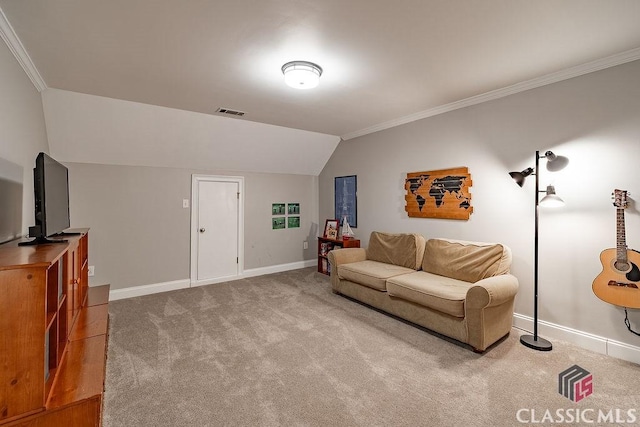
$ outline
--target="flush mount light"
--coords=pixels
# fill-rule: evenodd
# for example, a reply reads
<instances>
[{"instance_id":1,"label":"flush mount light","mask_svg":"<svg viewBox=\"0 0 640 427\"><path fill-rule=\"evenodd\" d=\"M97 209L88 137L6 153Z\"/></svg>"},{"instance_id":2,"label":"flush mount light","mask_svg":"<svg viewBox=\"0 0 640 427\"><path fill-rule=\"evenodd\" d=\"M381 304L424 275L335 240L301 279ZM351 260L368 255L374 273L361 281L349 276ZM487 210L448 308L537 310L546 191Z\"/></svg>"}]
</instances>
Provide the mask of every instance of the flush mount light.
<instances>
[{"instance_id":1,"label":"flush mount light","mask_svg":"<svg viewBox=\"0 0 640 427\"><path fill-rule=\"evenodd\" d=\"M286 84L292 88L301 89L311 89L319 85L319 79L322 74L322 68L316 64L305 61L292 61L283 65L281 69L284 75Z\"/></svg>"}]
</instances>

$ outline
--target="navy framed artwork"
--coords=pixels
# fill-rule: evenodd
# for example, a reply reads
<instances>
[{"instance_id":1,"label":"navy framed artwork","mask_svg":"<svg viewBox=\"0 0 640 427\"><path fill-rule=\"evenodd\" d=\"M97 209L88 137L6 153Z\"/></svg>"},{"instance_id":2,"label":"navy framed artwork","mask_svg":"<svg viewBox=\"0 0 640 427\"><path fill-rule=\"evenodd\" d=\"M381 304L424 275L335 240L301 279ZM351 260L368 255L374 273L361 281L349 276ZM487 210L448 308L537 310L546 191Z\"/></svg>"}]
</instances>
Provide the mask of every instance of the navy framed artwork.
<instances>
[{"instance_id":1,"label":"navy framed artwork","mask_svg":"<svg viewBox=\"0 0 640 427\"><path fill-rule=\"evenodd\" d=\"M348 176L335 177L335 189L334 193L335 201L335 217L339 220L341 225L344 218L346 217L348 224L353 228L357 228L357 175L352 175Z\"/></svg>"}]
</instances>

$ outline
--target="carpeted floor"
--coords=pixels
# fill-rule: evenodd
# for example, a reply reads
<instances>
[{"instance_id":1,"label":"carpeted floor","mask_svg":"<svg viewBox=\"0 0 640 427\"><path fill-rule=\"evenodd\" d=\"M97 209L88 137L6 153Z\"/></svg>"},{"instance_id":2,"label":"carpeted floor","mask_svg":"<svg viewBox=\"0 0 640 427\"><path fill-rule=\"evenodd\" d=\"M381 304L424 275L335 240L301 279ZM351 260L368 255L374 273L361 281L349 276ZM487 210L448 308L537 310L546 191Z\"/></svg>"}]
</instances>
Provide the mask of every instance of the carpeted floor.
<instances>
[{"instance_id":1,"label":"carpeted floor","mask_svg":"<svg viewBox=\"0 0 640 427\"><path fill-rule=\"evenodd\" d=\"M310 268L112 302L109 307L111 319L104 410L105 427L130 426L516 426L523 420L536 425L559 425L560 417L569 425L640 425L640 366L583 350L568 343L554 342L554 350L545 354L519 345L517 329L483 354L472 353L471 349L331 293L329 279ZM593 393L576 403L558 393L558 374L576 364L593 374Z\"/></svg>"}]
</instances>

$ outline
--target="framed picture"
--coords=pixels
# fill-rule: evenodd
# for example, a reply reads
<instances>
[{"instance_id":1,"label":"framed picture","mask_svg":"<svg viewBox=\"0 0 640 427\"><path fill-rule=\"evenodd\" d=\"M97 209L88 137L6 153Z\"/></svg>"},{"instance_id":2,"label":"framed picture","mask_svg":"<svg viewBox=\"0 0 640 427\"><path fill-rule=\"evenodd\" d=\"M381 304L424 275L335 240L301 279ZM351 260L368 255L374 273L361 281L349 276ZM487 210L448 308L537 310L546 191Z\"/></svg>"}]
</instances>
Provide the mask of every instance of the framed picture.
<instances>
[{"instance_id":1,"label":"framed picture","mask_svg":"<svg viewBox=\"0 0 640 427\"><path fill-rule=\"evenodd\" d=\"M323 237L333 239L337 239L338 231L338 227L339 221L336 219L327 219L325 223L324 233Z\"/></svg>"},{"instance_id":2,"label":"framed picture","mask_svg":"<svg viewBox=\"0 0 640 427\"><path fill-rule=\"evenodd\" d=\"M287 217L288 224L288 228L300 228L300 217L296 216L289 216L291 217Z\"/></svg>"},{"instance_id":3,"label":"framed picture","mask_svg":"<svg viewBox=\"0 0 640 427\"><path fill-rule=\"evenodd\" d=\"M273 218L272 219L272 229L284 229L286 224L285 221L285 217L275 217Z\"/></svg>"},{"instance_id":4,"label":"framed picture","mask_svg":"<svg viewBox=\"0 0 640 427\"><path fill-rule=\"evenodd\" d=\"M272 215L284 215L285 213L285 204L283 203L273 203L272 206Z\"/></svg>"},{"instance_id":5,"label":"framed picture","mask_svg":"<svg viewBox=\"0 0 640 427\"><path fill-rule=\"evenodd\" d=\"M357 177L355 174L350 176L335 177L335 187L334 191L335 203L335 217L342 223L345 216L350 227L357 228Z\"/></svg>"},{"instance_id":6,"label":"framed picture","mask_svg":"<svg viewBox=\"0 0 640 427\"><path fill-rule=\"evenodd\" d=\"M471 176L467 167L459 167L457 168L407 173L405 183L405 210L409 217L453 219L460 220L468 220L473 211L471 190L472 182Z\"/></svg>"},{"instance_id":7,"label":"framed picture","mask_svg":"<svg viewBox=\"0 0 640 427\"><path fill-rule=\"evenodd\" d=\"M299 215L300 213L300 204L298 203L288 203L287 208L287 213L290 215Z\"/></svg>"}]
</instances>

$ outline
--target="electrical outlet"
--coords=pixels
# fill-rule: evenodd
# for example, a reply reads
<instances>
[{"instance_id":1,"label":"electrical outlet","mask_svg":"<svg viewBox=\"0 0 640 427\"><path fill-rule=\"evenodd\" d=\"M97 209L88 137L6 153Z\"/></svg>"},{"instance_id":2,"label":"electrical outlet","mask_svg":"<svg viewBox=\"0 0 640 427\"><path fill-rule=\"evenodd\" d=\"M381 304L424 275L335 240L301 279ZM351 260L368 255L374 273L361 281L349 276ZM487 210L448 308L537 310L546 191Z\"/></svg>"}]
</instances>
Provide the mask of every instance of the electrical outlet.
<instances>
[{"instance_id":1,"label":"electrical outlet","mask_svg":"<svg viewBox=\"0 0 640 427\"><path fill-rule=\"evenodd\" d=\"M95 271L95 266L89 266L88 269L88 276L92 277L93 275L94 277Z\"/></svg>"},{"instance_id":2,"label":"electrical outlet","mask_svg":"<svg viewBox=\"0 0 640 427\"><path fill-rule=\"evenodd\" d=\"M308 249L308 241L304 241L303 244L303 249L306 249L304 250Z\"/></svg>"}]
</instances>

